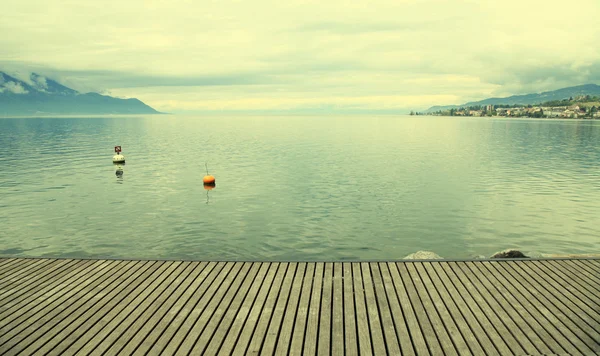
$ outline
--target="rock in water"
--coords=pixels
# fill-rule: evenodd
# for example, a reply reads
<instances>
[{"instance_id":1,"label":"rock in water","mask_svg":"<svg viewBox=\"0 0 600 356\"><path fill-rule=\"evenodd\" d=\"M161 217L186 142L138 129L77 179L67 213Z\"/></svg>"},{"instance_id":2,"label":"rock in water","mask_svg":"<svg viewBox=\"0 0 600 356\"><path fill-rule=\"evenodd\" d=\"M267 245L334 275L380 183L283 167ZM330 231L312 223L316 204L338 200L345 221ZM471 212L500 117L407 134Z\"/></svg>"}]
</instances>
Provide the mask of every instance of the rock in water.
<instances>
[{"instance_id":1,"label":"rock in water","mask_svg":"<svg viewBox=\"0 0 600 356\"><path fill-rule=\"evenodd\" d=\"M496 253L491 256L491 258L528 258L528 256L526 256L521 252L515 249L508 249Z\"/></svg>"},{"instance_id":2,"label":"rock in water","mask_svg":"<svg viewBox=\"0 0 600 356\"><path fill-rule=\"evenodd\" d=\"M419 251L404 257L404 259L419 260L421 260L442 259L442 257L430 251Z\"/></svg>"}]
</instances>

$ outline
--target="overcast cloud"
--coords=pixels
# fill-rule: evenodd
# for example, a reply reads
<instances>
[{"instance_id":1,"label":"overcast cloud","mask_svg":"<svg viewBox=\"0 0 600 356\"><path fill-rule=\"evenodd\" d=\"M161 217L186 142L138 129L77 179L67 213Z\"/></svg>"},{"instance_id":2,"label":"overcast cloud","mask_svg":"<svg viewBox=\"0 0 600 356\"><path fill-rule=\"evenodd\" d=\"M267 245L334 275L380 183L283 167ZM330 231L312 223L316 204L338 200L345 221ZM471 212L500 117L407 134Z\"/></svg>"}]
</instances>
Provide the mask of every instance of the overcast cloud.
<instances>
[{"instance_id":1,"label":"overcast cloud","mask_svg":"<svg viewBox=\"0 0 600 356\"><path fill-rule=\"evenodd\" d=\"M498 0L464 1L460 0L324 1L300 0L281 1L253 0L188 1L108 0L104 1L58 0L0 0L3 9L0 18L0 70L24 73L34 71L82 91L98 91L121 97L136 97L161 111L228 110L301 110L314 108L376 110L400 110L423 109L433 105L457 104L489 97L552 90L567 86L600 82L600 28L599 24L600 0L572 0L567 3L543 0Z\"/></svg>"}]
</instances>

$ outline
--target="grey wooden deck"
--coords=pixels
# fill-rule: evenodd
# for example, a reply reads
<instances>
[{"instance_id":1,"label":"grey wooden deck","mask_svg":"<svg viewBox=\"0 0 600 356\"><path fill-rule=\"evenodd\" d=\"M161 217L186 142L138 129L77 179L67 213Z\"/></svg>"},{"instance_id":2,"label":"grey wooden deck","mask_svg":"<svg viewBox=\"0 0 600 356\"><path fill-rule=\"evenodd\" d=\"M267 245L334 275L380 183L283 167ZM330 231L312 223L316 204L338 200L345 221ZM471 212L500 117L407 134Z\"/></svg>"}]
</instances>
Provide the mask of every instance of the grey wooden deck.
<instances>
[{"instance_id":1,"label":"grey wooden deck","mask_svg":"<svg viewBox=\"0 0 600 356\"><path fill-rule=\"evenodd\" d=\"M0 355L65 354L151 354L234 355L251 354L418 355L464 354L481 355L600 354L600 259L454 262L317 263L262 263L33 259L0 259Z\"/></svg>"}]
</instances>

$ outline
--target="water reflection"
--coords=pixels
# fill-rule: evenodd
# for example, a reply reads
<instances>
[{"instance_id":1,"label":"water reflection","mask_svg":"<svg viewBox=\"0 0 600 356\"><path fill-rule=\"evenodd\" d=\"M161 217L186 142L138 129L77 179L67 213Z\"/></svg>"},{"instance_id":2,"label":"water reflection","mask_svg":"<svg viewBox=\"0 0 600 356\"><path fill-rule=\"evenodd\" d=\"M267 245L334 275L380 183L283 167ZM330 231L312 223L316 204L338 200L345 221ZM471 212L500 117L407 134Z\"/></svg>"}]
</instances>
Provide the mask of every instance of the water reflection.
<instances>
[{"instance_id":1,"label":"water reflection","mask_svg":"<svg viewBox=\"0 0 600 356\"><path fill-rule=\"evenodd\" d=\"M118 180L117 183L122 184L124 171L123 166L126 164L124 163L114 163L114 165L116 168L115 174Z\"/></svg>"},{"instance_id":2,"label":"water reflection","mask_svg":"<svg viewBox=\"0 0 600 356\"><path fill-rule=\"evenodd\" d=\"M214 183L210 184L206 184L205 182L204 187L205 191L206 189L206 195L207 197L206 204L209 204L209 192L216 187L216 184Z\"/></svg>"}]
</instances>

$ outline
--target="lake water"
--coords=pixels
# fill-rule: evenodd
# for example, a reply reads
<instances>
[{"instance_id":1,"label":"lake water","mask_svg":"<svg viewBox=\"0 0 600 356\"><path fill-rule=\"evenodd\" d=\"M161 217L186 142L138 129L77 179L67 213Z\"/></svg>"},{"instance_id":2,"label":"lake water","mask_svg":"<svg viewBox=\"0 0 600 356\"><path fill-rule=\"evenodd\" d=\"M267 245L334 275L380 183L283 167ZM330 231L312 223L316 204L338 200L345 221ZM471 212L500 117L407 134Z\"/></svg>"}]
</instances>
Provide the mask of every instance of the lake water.
<instances>
[{"instance_id":1,"label":"lake water","mask_svg":"<svg viewBox=\"0 0 600 356\"><path fill-rule=\"evenodd\" d=\"M600 121L509 120L505 119L390 116L310 117L228 117L156 116L144 117L0 119L0 256L94 257L233 260L372 260L399 259L418 250L431 250L446 258L468 258L510 248L546 253L598 253L600 249ZM111 161L114 145L122 145L127 160L120 177ZM218 185L209 192L202 185L206 162Z\"/></svg>"}]
</instances>

